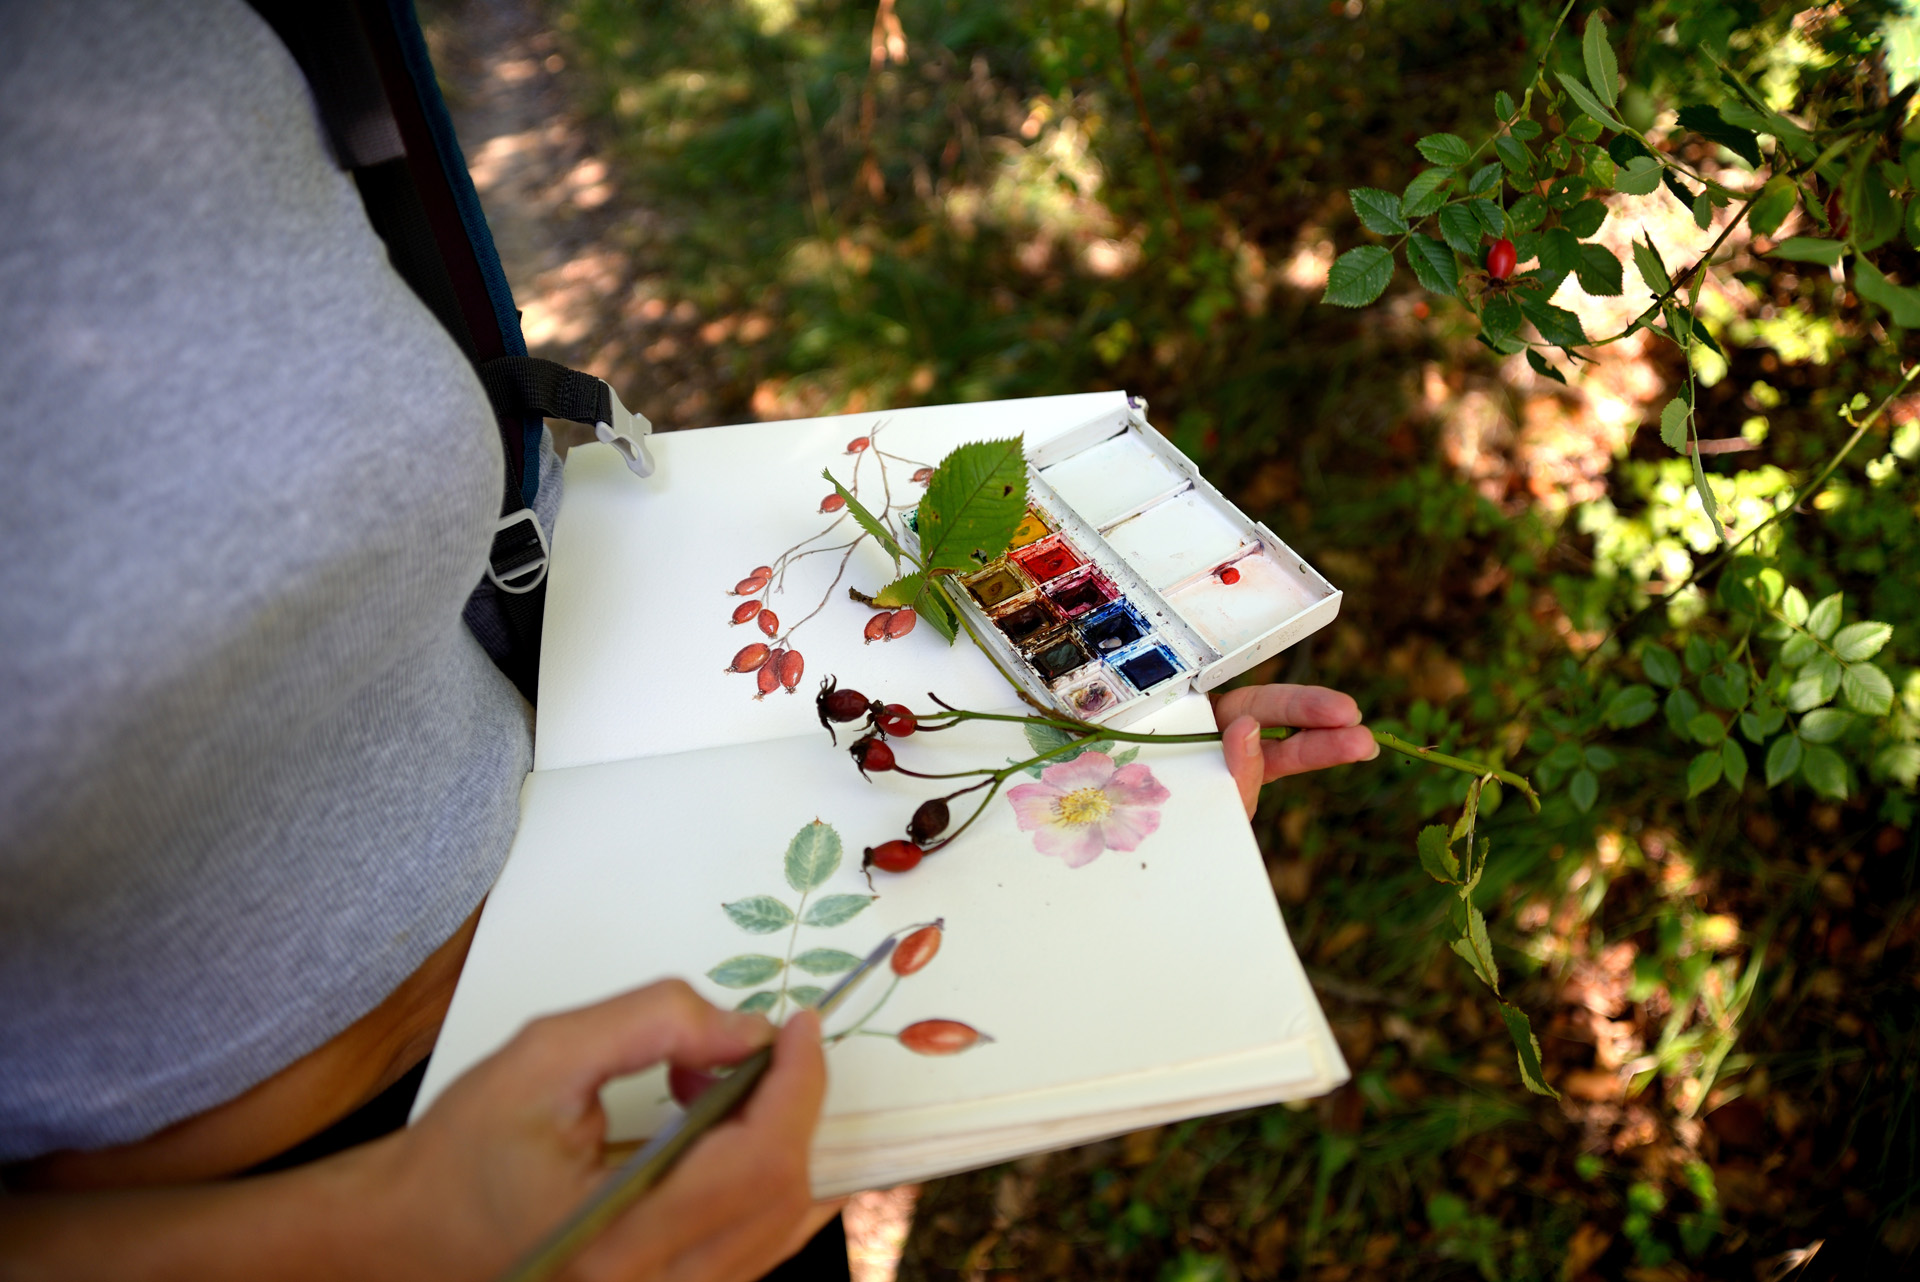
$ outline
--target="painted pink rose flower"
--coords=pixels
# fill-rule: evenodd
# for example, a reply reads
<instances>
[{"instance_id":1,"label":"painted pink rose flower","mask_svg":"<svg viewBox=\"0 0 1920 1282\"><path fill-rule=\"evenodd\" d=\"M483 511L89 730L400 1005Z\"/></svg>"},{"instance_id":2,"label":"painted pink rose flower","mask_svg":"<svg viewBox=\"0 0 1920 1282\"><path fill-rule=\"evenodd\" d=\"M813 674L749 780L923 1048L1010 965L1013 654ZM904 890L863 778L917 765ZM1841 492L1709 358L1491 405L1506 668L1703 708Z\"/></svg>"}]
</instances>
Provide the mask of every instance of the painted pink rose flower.
<instances>
[{"instance_id":1,"label":"painted pink rose flower","mask_svg":"<svg viewBox=\"0 0 1920 1282\"><path fill-rule=\"evenodd\" d=\"M1107 850L1133 851L1160 826L1160 807L1171 795L1146 765L1138 762L1119 767L1108 754L1089 750L1070 760L1044 767L1039 781L1013 787L1007 792L1020 830L1034 832L1036 849L1044 855L1062 857L1069 867L1082 867Z\"/></svg>"}]
</instances>

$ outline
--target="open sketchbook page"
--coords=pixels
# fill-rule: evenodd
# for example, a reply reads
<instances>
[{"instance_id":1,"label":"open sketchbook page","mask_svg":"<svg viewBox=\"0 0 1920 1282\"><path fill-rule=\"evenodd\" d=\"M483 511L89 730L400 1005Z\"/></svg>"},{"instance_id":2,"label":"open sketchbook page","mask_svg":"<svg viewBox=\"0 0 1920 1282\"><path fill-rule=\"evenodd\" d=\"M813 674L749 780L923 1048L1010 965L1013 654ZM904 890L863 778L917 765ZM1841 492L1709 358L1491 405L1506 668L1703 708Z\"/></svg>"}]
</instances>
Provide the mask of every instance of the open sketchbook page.
<instances>
[{"instance_id":1,"label":"open sketchbook page","mask_svg":"<svg viewBox=\"0 0 1920 1282\"><path fill-rule=\"evenodd\" d=\"M545 618L535 768L545 770L801 734L818 729L811 698L821 676L832 673L863 691L918 696L931 688L960 705L983 709L1010 705L1013 692L965 638L952 648L925 623L900 640L868 645L861 632L873 612L846 597L849 585L871 593L896 575L891 560L868 538L849 554L840 548L860 533L851 515L818 510L832 488L819 474L827 467L876 514L891 500L897 514L925 493L911 476L965 442L1025 434L1029 449L1104 414L1125 415L1125 394L1113 392L905 410L669 433L649 438L658 468L644 481L632 474L608 445L579 446L569 453L564 503L554 536ZM756 702L756 676L724 671L740 647L765 639L754 624L732 625L729 618L743 599L727 593L754 569L803 544L791 569L757 596L776 613L806 669L792 694L782 690ZM849 455L850 439L871 438L872 447Z\"/></svg>"},{"instance_id":2,"label":"open sketchbook page","mask_svg":"<svg viewBox=\"0 0 1920 1282\"><path fill-rule=\"evenodd\" d=\"M786 993L771 1013L790 1009L796 986L824 986L889 932L942 919L942 948L924 968L898 981L886 970L872 976L828 1026L830 1036L866 1023L829 1049L831 1080L820 1152L927 1142L906 1164L924 1174L971 1164L941 1139L974 1135L979 1162L1040 1146L991 1132L1053 1124L1082 1139L1169 1115L1168 1105L1219 1098L1222 1106L1322 1093L1347 1075L1284 931L1254 842L1216 744L1145 747L1123 781L1107 756L1081 758L1079 786L1105 772L1111 804L1129 811L1098 850L1048 854L1045 827L1022 830L1014 801L1004 791L963 839L904 876L860 874L861 848L896 835L933 784L889 774L863 780L815 722L802 736L534 773L528 780L517 842L483 918L419 1100L422 1109L460 1072L504 1043L527 1019L667 976L683 976L714 1001L733 1006L750 992ZM999 764L1032 753L1016 726L979 723L898 742L903 761L933 772ZM649 1135L672 1108L658 1071L608 1089L614 1136ZM982 1035L958 1054L916 1055L896 1035L937 1019ZM1207 701L1192 696L1141 727L1171 732L1211 728ZM839 837L839 862L825 875L818 823ZM841 1176L859 1184L864 1168L840 1160Z\"/></svg>"}]
</instances>

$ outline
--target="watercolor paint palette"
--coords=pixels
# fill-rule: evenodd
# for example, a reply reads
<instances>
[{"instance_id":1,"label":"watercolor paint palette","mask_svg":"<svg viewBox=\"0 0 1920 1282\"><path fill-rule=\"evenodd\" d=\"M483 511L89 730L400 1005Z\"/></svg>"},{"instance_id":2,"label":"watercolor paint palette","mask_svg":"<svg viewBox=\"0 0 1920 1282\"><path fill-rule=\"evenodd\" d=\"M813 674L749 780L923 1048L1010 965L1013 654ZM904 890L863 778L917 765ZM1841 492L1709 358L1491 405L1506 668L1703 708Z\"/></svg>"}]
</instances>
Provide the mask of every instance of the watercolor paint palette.
<instances>
[{"instance_id":1,"label":"watercolor paint palette","mask_svg":"<svg viewBox=\"0 0 1920 1282\"><path fill-rule=\"evenodd\" d=\"M957 580L956 602L1003 667L1035 697L1082 719L1123 727L1190 691L1213 689L1326 625L1337 615L1341 594L1265 526L1252 521L1200 475L1196 467L1144 419L1144 403L1132 398L1124 412L1108 414L1048 440L1029 455L1029 508L1003 557Z\"/></svg>"}]
</instances>

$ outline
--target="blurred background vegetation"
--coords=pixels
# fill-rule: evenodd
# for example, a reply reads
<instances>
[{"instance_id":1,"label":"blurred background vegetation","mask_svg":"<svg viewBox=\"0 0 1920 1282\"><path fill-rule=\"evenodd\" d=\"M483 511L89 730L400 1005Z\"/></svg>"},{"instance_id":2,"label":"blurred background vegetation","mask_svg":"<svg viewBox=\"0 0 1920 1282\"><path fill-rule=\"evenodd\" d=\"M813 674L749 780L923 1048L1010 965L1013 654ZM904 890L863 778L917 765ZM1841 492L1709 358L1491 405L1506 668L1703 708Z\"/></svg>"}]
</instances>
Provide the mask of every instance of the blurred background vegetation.
<instances>
[{"instance_id":1,"label":"blurred background vegetation","mask_svg":"<svg viewBox=\"0 0 1920 1282\"><path fill-rule=\"evenodd\" d=\"M493 77L451 75L455 107L483 123L507 95L536 85L555 124L462 130L492 216L516 200L532 212L501 235L536 350L606 374L662 428L1121 387L1246 510L1294 544L1348 594L1340 622L1252 676L1345 688L1375 721L1420 742L1506 761L1548 786L1544 814L1482 807L1494 854L1479 890L1509 998L1530 1013L1558 1101L1525 1092L1497 1008L1445 942L1455 896L1420 870L1413 834L1457 815L1467 781L1394 759L1270 787L1257 822L1277 897L1354 1071L1353 1084L1314 1105L1209 1119L928 1185L919 1198L900 1276L1190 1279L1880 1277L1909 1270L1920 1241L1920 839L1911 792L1920 757L1920 395L1897 398L1816 497L1778 525L1760 560L1814 600L1843 591L1847 617L1891 623L1892 709L1849 732L1841 787L1764 782L1759 741L1745 783L1689 790L1687 719L1601 716L1628 684L1673 685L1645 645L1684 655L1683 685L1711 687L1728 658L1777 648L1743 628L1716 579L1661 600L1718 549L1686 460L1659 443L1660 407L1687 383L1688 357L1642 336L1597 350L1565 386L1477 342L1474 314L1399 277L1375 307L1351 312L1318 302L1337 253L1368 242L1345 192L1406 186L1423 135L1489 136L1497 90L1520 96L1562 7L1525 0L1135 0L476 0L429 11L442 63ZM1837 269L1773 259L1740 228L1697 307L1719 349L1693 355L1702 458L1738 528L1752 528L1850 436L1840 411L1859 393L1878 402L1920 350ZM1620 116L1702 172L1747 186L1736 154L1674 128L1675 109L1712 89L1723 62L1784 110L1824 94L1823 120L1904 104L1915 56L1912 19L1897 6L1653 0L1605 7L1626 84ZM1645 234L1678 266L1712 238L1665 189L1610 199L1613 250ZM1889 278L1920 285L1918 200L1875 260ZM1556 299L1608 334L1623 316L1570 280ZM1577 74L1589 3L1579 0L1548 60ZM1896 202L1911 142L1885 142ZM1828 235L1804 207L1779 234Z\"/></svg>"}]
</instances>

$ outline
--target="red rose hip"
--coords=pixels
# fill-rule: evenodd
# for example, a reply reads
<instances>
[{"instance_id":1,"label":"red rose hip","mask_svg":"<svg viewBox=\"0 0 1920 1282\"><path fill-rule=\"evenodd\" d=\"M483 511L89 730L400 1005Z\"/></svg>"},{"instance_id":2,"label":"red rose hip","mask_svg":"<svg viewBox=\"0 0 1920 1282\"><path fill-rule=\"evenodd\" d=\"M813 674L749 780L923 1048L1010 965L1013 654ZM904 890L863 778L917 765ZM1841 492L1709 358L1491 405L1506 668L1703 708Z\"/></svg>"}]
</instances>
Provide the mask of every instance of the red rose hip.
<instances>
[{"instance_id":1,"label":"red rose hip","mask_svg":"<svg viewBox=\"0 0 1920 1282\"><path fill-rule=\"evenodd\" d=\"M779 631L779 623L776 613L769 609L763 609L758 612L758 625L762 633L770 637L777 636Z\"/></svg>"},{"instance_id":2,"label":"red rose hip","mask_svg":"<svg viewBox=\"0 0 1920 1282\"><path fill-rule=\"evenodd\" d=\"M771 653L769 647L762 643L752 643L739 650L734 657L727 671L745 673L757 671L766 663Z\"/></svg>"},{"instance_id":3,"label":"red rose hip","mask_svg":"<svg viewBox=\"0 0 1920 1282\"><path fill-rule=\"evenodd\" d=\"M739 625L754 620L760 611L762 603L757 599L749 599L737 606L733 612L731 620L731 625Z\"/></svg>"},{"instance_id":4,"label":"red rose hip","mask_svg":"<svg viewBox=\"0 0 1920 1282\"><path fill-rule=\"evenodd\" d=\"M1502 237L1489 248L1486 259L1486 268L1489 276L1496 280L1505 280L1510 278L1517 265L1517 256L1515 247L1512 241Z\"/></svg>"},{"instance_id":5,"label":"red rose hip","mask_svg":"<svg viewBox=\"0 0 1920 1282\"><path fill-rule=\"evenodd\" d=\"M850 440L846 447L846 454L857 454L868 449L871 443L869 437L861 436Z\"/></svg>"},{"instance_id":6,"label":"red rose hip","mask_svg":"<svg viewBox=\"0 0 1920 1282\"><path fill-rule=\"evenodd\" d=\"M911 478L913 482L924 484L930 479L933 469L929 467L921 467L914 472Z\"/></svg>"},{"instance_id":7,"label":"red rose hip","mask_svg":"<svg viewBox=\"0 0 1920 1282\"><path fill-rule=\"evenodd\" d=\"M818 510L823 513L831 513L841 511L845 506L845 498L837 492L829 494L822 499Z\"/></svg>"},{"instance_id":8,"label":"red rose hip","mask_svg":"<svg viewBox=\"0 0 1920 1282\"><path fill-rule=\"evenodd\" d=\"M898 1034L899 1044L916 1053L930 1056L955 1054L970 1048L979 1043L992 1040L965 1023L944 1019L928 1019L911 1024Z\"/></svg>"},{"instance_id":9,"label":"red rose hip","mask_svg":"<svg viewBox=\"0 0 1920 1282\"><path fill-rule=\"evenodd\" d=\"M884 709L876 716L876 726L886 736L902 737L912 734L917 728L917 717L903 704L894 703L885 705Z\"/></svg>"},{"instance_id":10,"label":"red rose hip","mask_svg":"<svg viewBox=\"0 0 1920 1282\"><path fill-rule=\"evenodd\" d=\"M865 642L870 644L875 641L885 639L892 616L891 612L884 611L871 616L865 626L863 633Z\"/></svg>"},{"instance_id":11,"label":"red rose hip","mask_svg":"<svg viewBox=\"0 0 1920 1282\"><path fill-rule=\"evenodd\" d=\"M889 641L903 637L912 631L917 622L917 614L912 608L903 608L893 613L885 626L885 639Z\"/></svg>"},{"instance_id":12,"label":"red rose hip","mask_svg":"<svg viewBox=\"0 0 1920 1282\"><path fill-rule=\"evenodd\" d=\"M942 940L942 920L915 931L903 938L893 951L890 962L891 968L897 975L904 976L912 974L923 968L938 953Z\"/></svg>"},{"instance_id":13,"label":"red rose hip","mask_svg":"<svg viewBox=\"0 0 1920 1282\"><path fill-rule=\"evenodd\" d=\"M750 577L766 577L770 578L773 572L772 567L767 565L763 565L754 568L750 573Z\"/></svg>"},{"instance_id":14,"label":"red rose hip","mask_svg":"<svg viewBox=\"0 0 1920 1282\"><path fill-rule=\"evenodd\" d=\"M924 852L914 844L903 840L893 840L865 850L864 864L887 872L902 873L909 871L920 862Z\"/></svg>"},{"instance_id":15,"label":"red rose hip","mask_svg":"<svg viewBox=\"0 0 1920 1282\"><path fill-rule=\"evenodd\" d=\"M733 590L732 594L745 597L757 594L765 587L771 575L757 572L738 582Z\"/></svg>"},{"instance_id":16,"label":"red rose hip","mask_svg":"<svg viewBox=\"0 0 1920 1282\"><path fill-rule=\"evenodd\" d=\"M786 653L783 649L776 648L770 654L767 660L757 673L757 686L756 701L778 689L780 681L780 669Z\"/></svg>"},{"instance_id":17,"label":"red rose hip","mask_svg":"<svg viewBox=\"0 0 1920 1282\"><path fill-rule=\"evenodd\" d=\"M778 665L779 680L789 694L794 692L804 672L804 658L798 650L788 650Z\"/></svg>"},{"instance_id":18,"label":"red rose hip","mask_svg":"<svg viewBox=\"0 0 1920 1282\"><path fill-rule=\"evenodd\" d=\"M892 770L895 766L895 756L890 746L882 740L866 735L850 746L850 753L864 776L869 771L882 772Z\"/></svg>"}]
</instances>

